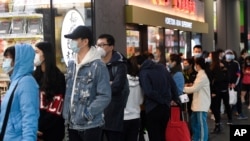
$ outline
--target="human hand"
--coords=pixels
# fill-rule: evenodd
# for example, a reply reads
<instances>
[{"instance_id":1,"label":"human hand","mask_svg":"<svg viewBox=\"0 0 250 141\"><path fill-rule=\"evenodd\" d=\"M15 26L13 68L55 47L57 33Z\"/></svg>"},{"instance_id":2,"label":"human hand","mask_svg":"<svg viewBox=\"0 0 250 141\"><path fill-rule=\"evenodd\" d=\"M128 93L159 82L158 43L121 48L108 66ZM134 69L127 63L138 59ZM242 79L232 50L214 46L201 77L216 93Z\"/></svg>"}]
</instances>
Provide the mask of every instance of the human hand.
<instances>
[{"instance_id":1,"label":"human hand","mask_svg":"<svg viewBox=\"0 0 250 141\"><path fill-rule=\"evenodd\" d=\"M40 131L37 131L37 136L42 136L44 134Z\"/></svg>"},{"instance_id":2,"label":"human hand","mask_svg":"<svg viewBox=\"0 0 250 141\"><path fill-rule=\"evenodd\" d=\"M172 106L177 106L177 103L176 102L172 100L170 104Z\"/></svg>"},{"instance_id":3,"label":"human hand","mask_svg":"<svg viewBox=\"0 0 250 141\"><path fill-rule=\"evenodd\" d=\"M213 93L212 92L211 96L214 97L217 95Z\"/></svg>"}]
</instances>

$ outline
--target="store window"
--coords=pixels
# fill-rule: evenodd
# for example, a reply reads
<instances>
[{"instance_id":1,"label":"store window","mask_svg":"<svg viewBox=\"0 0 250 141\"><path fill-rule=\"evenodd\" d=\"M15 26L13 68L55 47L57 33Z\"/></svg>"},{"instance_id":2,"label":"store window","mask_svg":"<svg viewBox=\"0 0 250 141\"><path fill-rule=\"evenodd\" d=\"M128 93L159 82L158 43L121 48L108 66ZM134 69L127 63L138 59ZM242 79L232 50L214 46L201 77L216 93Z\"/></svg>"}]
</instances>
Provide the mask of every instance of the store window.
<instances>
[{"instance_id":1,"label":"store window","mask_svg":"<svg viewBox=\"0 0 250 141\"><path fill-rule=\"evenodd\" d=\"M55 46L57 64L64 72L66 69L66 63L72 54L72 52L67 50L67 44L61 44L61 40L66 40L61 37L62 30L65 33L69 33L79 24L88 26L92 26L91 4L91 0L0 0L0 65L1 63L2 55L5 49L10 46L14 45L17 43L28 43L34 46L38 42L46 40L52 42ZM65 19L65 15L74 8L77 14L73 14L68 18L68 22L63 19ZM62 29L65 21L67 26ZM67 55L63 55L63 52L67 52ZM78 22L81 20L83 22ZM75 16L78 14L79 16ZM68 58L64 57L67 56Z\"/></svg>"},{"instance_id":2,"label":"store window","mask_svg":"<svg viewBox=\"0 0 250 141\"><path fill-rule=\"evenodd\" d=\"M160 37L159 28L155 27L150 27L149 25L148 30L148 52L153 53L157 52L156 51L156 48L159 47L160 43Z\"/></svg>"},{"instance_id":3,"label":"store window","mask_svg":"<svg viewBox=\"0 0 250 141\"><path fill-rule=\"evenodd\" d=\"M127 43L127 58L131 57L131 56L140 54L140 46L139 48L140 42L139 43L140 36L139 31L132 30L128 30L126 31L127 37L126 39Z\"/></svg>"},{"instance_id":4,"label":"store window","mask_svg":"<svg viewBox=\"0 0 250 141\"><path fill-rule=\"evenodd\" d=\"M188 46L187 45L187 32L183 31L179 31L180 40L179 41L180 48L179 53L183 54L183 57L186 58Z\"/></svg>"},{"instance_id":5,"label":"store window","mask_svg":"<svg viewBox=\"0 0 250 141\"><path fill-rule=\"evenodd\" d=\"M169 29L165 29L165 49L166 57L170 55L169 54L176 52L174 50L174 30Z\"/></svg>"}]
</instances>

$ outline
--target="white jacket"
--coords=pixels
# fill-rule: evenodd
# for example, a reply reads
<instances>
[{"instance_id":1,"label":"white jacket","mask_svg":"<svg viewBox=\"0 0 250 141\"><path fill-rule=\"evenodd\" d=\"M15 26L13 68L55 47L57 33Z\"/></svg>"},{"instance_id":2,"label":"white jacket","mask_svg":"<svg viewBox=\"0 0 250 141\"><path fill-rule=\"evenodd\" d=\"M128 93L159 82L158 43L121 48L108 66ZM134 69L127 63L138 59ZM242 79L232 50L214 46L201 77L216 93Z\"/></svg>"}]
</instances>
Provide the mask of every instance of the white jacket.
<instances>
[{"instance_id":1,"label":"white jacket","mask_svg":"<svg viewBox=\"0 0 250 141\"><path fill-rule=\"evenodd\" d=\"M192 105L191 107L192 111L196 112L201 111L208 112L208 111L210 107L211 102L210 87L210 83L208 78L204 70L199 70L198 72L195 80L193 86L189 87L184 87L184 92L187 93L193 93L193 98Z\"/></svg>"},{"instance_id":2,"label":"white jacket","mask_svg":"<svg viewBox=\"0 0 250 141\"><path fill-rule=\"evenodd\" d=\"M127 77L129 82L129 87L130 91L127 102L126 106L124 110L124 120L129 120L133 119L140 118L140 110L141 112L140 105L142 104L143 100L142 90L139 83L139 77L135 77L128 74L127 73Z\"/></svg>"}]
</instances>

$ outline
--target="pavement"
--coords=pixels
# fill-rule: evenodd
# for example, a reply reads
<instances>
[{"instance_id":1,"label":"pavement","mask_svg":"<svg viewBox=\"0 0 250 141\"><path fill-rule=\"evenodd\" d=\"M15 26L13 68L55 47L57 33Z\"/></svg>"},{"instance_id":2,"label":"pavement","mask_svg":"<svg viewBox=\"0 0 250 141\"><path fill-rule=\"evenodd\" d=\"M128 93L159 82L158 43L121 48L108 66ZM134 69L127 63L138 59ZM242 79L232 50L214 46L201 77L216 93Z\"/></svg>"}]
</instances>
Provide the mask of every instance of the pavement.
<instances>
[{"instance_id":1,"label":"pavement","mask_svg":"<svg viewBox=\"0 0 250 141\"><path fill-rule=\"evenodd\" d=\"M230 125L227 125L227 116L226 114L222 114L221 117L222 129L221 133L217 134L209 134L209 141L230 141ZM242 108L244 115L248 117L248 119L240 119L242 120L237 119L236 113L237 112L233 111L233 119L232 121L233 125L250 125L250 109L247 109L247 105L242 105ZM213 118L212 120L211 118L211 113L209 113L208 116L208 125L210 133L212 131L215 125ZM248 140L250 140L249 138ZM243 141L242 139L241 141Z\"/></svg>"},{"instance_id":2,"label":"pavement","mask_svg":"<svg viewBox=\"0 0 250 141\"><path fill-rule=\"evenodd\" d=\"M225 114L221 114L221 119L222 131L218 134L211 134L210 132L212 132L214 128L215 124L214 120L212 119L211 118L211 112L209 112L208 115L208 119L207 119L209 131L209 136L209 141L233 141L235 140L230 140L230 125L228 125L226 124L228 120L227 119L227 115ZM247 105L242 105L242 108L244 115L248 117L248 119L240 120L236 118L238 117L234 114L237 112L233 111L233 119L232 121L233 125L250 125L250 109L247 109ZM145 134L144 135L145 141L149 141L147 133ZM68 141L66 137L64 140L64 141ZM247 139L247 141L250 141L250 139ZM239 140L242 141L246 141L244 140ZM65 133L67 134L67 132ZM67 137L67 135L65 136Z\"/></svg>"}]
</instances>

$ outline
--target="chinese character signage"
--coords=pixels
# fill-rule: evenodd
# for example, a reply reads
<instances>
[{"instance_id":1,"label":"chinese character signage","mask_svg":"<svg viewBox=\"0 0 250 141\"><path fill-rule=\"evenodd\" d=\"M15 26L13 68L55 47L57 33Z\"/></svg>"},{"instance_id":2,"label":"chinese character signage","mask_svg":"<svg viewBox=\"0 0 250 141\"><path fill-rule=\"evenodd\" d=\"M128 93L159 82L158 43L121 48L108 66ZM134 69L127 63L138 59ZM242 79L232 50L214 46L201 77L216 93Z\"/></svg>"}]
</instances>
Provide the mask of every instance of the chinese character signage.
<instances>
[{"instance_id":1,"label":"chinese character signage","mask_svg":"<svg viewBox=\"0 0 250 141\"><path fill-rule=\"evenodd\" d=\"M130 5L132 5L144 8L167 14L185 18L196 21L203 22L204 22L204 2L203 2L199 0L127 0L127 4Z\"/></svg>"}]
</instances>

